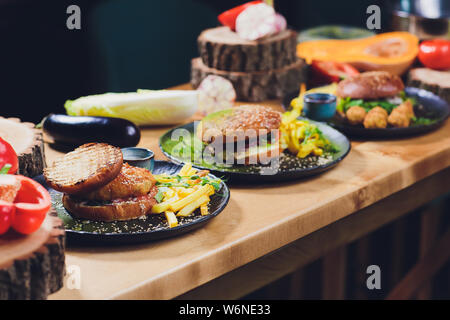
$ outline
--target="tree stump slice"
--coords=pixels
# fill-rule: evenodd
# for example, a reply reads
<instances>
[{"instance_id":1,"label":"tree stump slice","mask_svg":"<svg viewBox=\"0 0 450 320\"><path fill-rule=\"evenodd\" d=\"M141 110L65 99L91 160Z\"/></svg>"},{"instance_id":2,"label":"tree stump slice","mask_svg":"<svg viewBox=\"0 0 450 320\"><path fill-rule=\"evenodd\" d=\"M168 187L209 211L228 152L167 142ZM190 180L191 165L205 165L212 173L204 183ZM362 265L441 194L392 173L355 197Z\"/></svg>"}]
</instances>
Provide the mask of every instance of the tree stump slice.
<instances>
[{"instance_id":1,"label":"tree stump slice","mask_svg":"<svg viewBox=\"0 0 450 320\"><path fill-rule=\"evenodd\" d=\"M21 235L11 230L4 235L0 236L0 300L42 300L47 298L49 294L54 293L62 287L65 273L65 234L62 221L56 217L56 213L53 208L44 221L40 229L34 233L27 236Z\"/></svg>"},{"instance_id":2,"label":"tree stump slice","mask_svg":"<svg viewBox=\"0 0 450 320\"><path fill-rule=\"evenodd\" d=\"M297 38L297 33L292 30L285 30L275 35L256 41L248 41L239 37L236 32L231 31L228 27L217 27L219 28L208 29L202 32L198 38L198 45L200 56L205 66L215 69L225 71L245 72L264 71L275 69L279 69L294 64L297 60L296 54Z\"/></svg>"},{"instance_id":3,"label":"tree stump slice","mask_svg":"<svg viewBox=\"0 0 450 320\"><path fill-rule=\"evenodd\" d=\"M410 71L408 75L408 85L414 87L420 88L434 93L439 96L443 99L450 103L450 71L438 71L426 68L415 68Z\"/></svg>"},{"instance_id":4,"label":"tree stump slice","mask_svg":"<svg viewBox=\"0 0 450 320\"><path fill-rule=\"evenodd\" d=\"M306 81L306 73L307 67L304 60L299 59L294 63L280 69L264 71L246 72L232 72L219 70L207 67L203 63L201 58L194 58L191 64L191 83L195 89L200 85L201 81L209 75L217 75L225 78L231 81L236 92L237 96L237 100L242 101L259 102L272 99L282 99L286 94L298 91L300 84Z\"/></svg>"},{"instance_id":5,"label":"tree stump slice","mask_svg":"<svg viewBox=\"0 0 450 320\"><path fill-rule=\"evenodd\" d=\"M17 118L6 118L0 117L0 136L12 145L17 154L19 162L19 166L17 174L20 174L29 177L34 177L42 174L46 164L45 159L44 146L42 130L35 128L34 123L22 122Z\"/></svg>"}]
</instances>

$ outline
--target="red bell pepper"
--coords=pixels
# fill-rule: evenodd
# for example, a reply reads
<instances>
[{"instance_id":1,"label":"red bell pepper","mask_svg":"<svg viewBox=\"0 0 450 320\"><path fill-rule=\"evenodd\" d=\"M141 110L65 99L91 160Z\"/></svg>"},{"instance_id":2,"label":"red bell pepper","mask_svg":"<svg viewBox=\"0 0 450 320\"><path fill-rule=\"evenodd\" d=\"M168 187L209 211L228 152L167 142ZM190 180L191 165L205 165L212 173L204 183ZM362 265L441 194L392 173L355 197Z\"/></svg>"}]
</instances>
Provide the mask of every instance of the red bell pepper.
<instances>
[{"instance_id":1,"label":"red bell pepper","mask_svg":"<svg viewBox=\"0 0 450 320\"><path fill-rule=\"evenodd\" d=\"M18 192L14 201L15 211L15 217L12 223L12 228L16 231L23 234L29 234L34 232L40 227L46 216L51 206L51 198L47 190L39 183L25 176L15 176L21 183L21 187Z\"/></svg>"},{"instance_id":2,"label":"red bell pepper","mask_svg":"<svg viewBox=\"0 0 450 320\"><path fill-rule=\"evenodd\" d=\"M10 228L15 217L15 208L13 204L2 200L0 200L0 235L6 233Z\"/></svg>"},{"instance_id":3,"label":"red bell pepper","mask_svg":"<svg viewBox=\"0 0 450 320\"><path fill-rule=\"evenodd\" d=\"M9 202L4 200L0 200L0 234L4 234L11 228L20 233L25 234L29 234L34 232L39 229L49 210L51 205L51 199L49 194L43 186L30 178L18 175L10 175L20 182L20 189L18 190L13 202Z\"/></svg>"},{"instance_id":4,"label":"red bell pepper","mask_svg":"<svg viewBox=\"0 0 450 320\"><path fill-rule=\"evenodd\" d=\"M18 159L16 153L10 144L0 137L0 170L9 164L11 167L8 171L7 173L11 174L15 174L17 172L18 166Z\"/></svg>"},{"instance_id":5,"label":"red bell pepper","mask_svg":"<svg viewBox=\"0 0 450 320\"><path fill-rule=\"evenodd\" d=\"M359 74L359 71L351 65L347 63L336 62L330 61L321 61L313 60L311 66L311 85L320 85L329 84L333 82L338 82L345 78Z\"/></svg>"},{"instance_id":6,"label":"red bell pepper","mask_svg":"<svg viewBox=\"0 0 450 320\"><path fill-rule=\"evenodd\" d=\"M231 30L235 31L236 27L236 20L240 13L241 13L247 8L253 5L262 3L262 0L257 0L259 1L252 1L233 8L224 12L218 16L218 19L221 24L225 26L228 26Z\"/></svg>"},{"instance_id":7,"label":"red bell pepper","mask_svg":"<svg viewBox=\"0 0 450 320\"><path fill-rule=\"evenodd\" d=\"M438 70L445 70L450 69L450 40L440 39L433 39L431 40L427 40L422 42L419 47L419 52L418 57L420 61L425 67Z\"/></svg>"}]
</instances>

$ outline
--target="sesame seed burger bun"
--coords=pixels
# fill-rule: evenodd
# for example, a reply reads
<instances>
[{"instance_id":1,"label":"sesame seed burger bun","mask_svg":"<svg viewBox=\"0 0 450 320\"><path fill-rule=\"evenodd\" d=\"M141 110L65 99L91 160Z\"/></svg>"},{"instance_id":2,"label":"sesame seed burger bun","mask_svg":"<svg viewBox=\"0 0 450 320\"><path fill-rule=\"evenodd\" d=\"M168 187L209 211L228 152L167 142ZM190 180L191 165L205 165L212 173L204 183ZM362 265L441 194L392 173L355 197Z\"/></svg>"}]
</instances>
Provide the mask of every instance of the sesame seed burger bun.
<instances>
[{"instance_id":1,"label":"sesame seed burger bun","mask_svg":"<svg viewBox=\"0 0 450 320\"><path fill-rule=\"evenodd\" d=\"M369 71L371 72L366 72L350 77L339 82L337 90L337 95L342 98L350 97L352 99L374 99L390 97L396 95L404 89L404 84L400 77L384 71Z\"/></svg>"}]
</instances>

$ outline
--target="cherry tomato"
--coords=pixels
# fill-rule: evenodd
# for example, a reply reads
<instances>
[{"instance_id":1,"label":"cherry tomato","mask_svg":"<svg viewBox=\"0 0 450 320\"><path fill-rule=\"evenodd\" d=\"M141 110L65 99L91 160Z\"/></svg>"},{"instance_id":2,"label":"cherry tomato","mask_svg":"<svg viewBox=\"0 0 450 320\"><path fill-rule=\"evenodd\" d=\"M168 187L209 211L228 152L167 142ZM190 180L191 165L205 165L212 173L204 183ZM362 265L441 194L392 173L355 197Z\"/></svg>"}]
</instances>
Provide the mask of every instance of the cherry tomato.
<instances>
[{"instance_id":1,"label":"cherry tomato","mask_svg":"<svg viewBox=\"0 0 450 320\"><path fill-rule=\"evenodd\" d=\"M11 167L8 172L10 174L14 174L17 172L18 166L18 159L16 153L10 144L0 137L0 169L1 169L7 164L11 165Z\"/></svg>"},{"instance_id":2,"label":"cherry tomato","mask_svg":"<svg viewBox=\"0 0 450 320\"><path fill-rule=\"evenodd\" d=\"M7 232L11 226L13 219L14 221L15 213L15 209L14 204L3 201L0 200L0 235L1 235Z\"/></svg>"},{"instance_id":3,"label":"cherry tomato","mask_svg":"<svg viewBox=\"0 0 450 320\"><path fill-rule=\"evenodd\" d=\"M34 232L40 227L46 216L51 206L51 199L47 190L41 185L32 179L22 176L15 176L21 181L21 187L15 198L14 205L16 209L14 220L11 227L18 232L24 234L29 234Z\"/></svg>"},{"instance_id":4,"label":"cherry tomato","mask_svg":"<svg viewBox=\"0 0 450 320\"><path fill-rule=\"evenodd\" d=\"M329 61L321 61L313 60L311 66L311 84L316 85L321 85L328 84L334 82L338 82L343 79L347 77L352 76L359 74L359 71L348 63L344 63Z\"/></svg>"},{"instance_id":5,"label":"cherry tomato","mask_svg":"<svg viewBox=\"0 0 450 320\"><path fill-rule=\"evenodd\" d=\"M260 0L258 1L252 1L239 6L233 8L224 12L218 16L218 19L221 24L225 26L228 26L231 30L235 31L236 25L236 20L240 13L241 13L247 8L250 6L261 3L263 2Z\"/></svg>"},{"instance_id":6,"label":"cherry tomato","mask_svg":"<svg viewBox=\"0 0 450 320\"><path fill-rule=\"evenodd\" d=\"M438 70L445 70L450 69L450 40L440 39L433 39L431 40L427 40L422 42L419 47L419 52L418 57L420 61L425 67Z\"/></svg>"}]
</instances>

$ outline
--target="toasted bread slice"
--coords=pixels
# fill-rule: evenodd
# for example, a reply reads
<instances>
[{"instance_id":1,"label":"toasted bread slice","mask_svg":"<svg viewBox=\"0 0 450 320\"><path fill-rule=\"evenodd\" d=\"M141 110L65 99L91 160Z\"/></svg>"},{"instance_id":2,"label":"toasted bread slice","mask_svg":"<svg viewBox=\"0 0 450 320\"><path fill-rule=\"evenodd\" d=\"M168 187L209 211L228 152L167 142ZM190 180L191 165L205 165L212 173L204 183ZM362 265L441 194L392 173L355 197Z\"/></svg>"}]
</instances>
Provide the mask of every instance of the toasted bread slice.
<instances>
[{"instance_id":1,"label":"toasted bread slice","mask_svg":"<svg viewBox=\"0 0 450 320\"><path fill-rule=\"evenodd\" d=\"M119 148L103 143L89 143L79 147L73 151L68 153L61 158L57 160L50 166L44 170L44 176L48 185L52 188L58 191L73 195L87 194L107 184L117 177L121 170L123 163L123 155Z\"/></svg>"},{"instance_id":2,"label":"toasted bread slice","mask_svg":"<svg viewBox=\"0 0 450 320\"><path fill-rule=\"evenodd\" d=\"M99 221L109 222L114 221L122 221L135 219L150 213L153 206L157 203L155 197L158 188L154 186L147 195L138 197L133 197L126 199L119 199L102 203L97 203L90 200L84 200L65 194L63 197L63 204L67 211L73 216L77 218Z\"/></svg>"}]
</instances>

